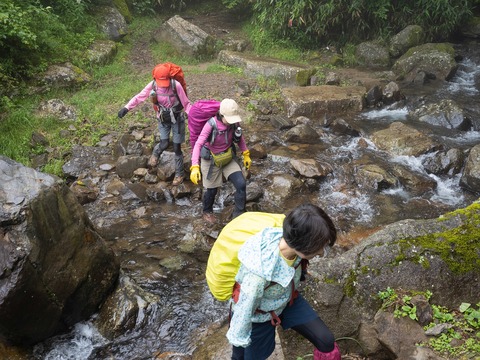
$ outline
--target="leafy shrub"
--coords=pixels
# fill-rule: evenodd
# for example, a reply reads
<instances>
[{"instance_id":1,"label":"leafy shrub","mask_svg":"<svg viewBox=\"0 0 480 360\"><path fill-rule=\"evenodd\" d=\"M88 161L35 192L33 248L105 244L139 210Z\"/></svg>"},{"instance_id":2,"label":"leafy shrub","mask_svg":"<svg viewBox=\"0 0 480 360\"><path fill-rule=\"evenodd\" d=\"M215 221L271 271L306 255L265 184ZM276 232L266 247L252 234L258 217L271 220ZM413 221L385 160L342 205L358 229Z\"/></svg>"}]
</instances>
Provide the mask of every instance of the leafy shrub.
<instances>
[{"instance_id":1,"label":"leafy shrub","mask_svg":"<svg viewBox=\"0 0 480 360\"><path fill-rule=\"evenodd\" d=\"M347 42L355 42L389 35L400 31L408 25L415 24L423 27L430 41L447 39L461 22L471 16L471 10L476 3L476 0L461 0L457 1L443 0L423 0L417 1L403 0L399 1L385 0L325 0L321 2L313 0L299 0L293 1L277 0L274 7L271 0L258 0L254 2L237 0L223 0L224 5L231 7L251 4L257 26L273 34L278 38L289 39L305 46L316 46L319 42L326 44L332 43L342 45Z\"/></svg>"},{"instance_id":2,"label":"leafy shrub","mask_svg":"<svg viewBox=\"0 0 480 360\"><path fill-rule=\"evenodd\" d=\"M46 67L48 63L70 59L78 59L76 52L80 52L92 42L94 27L94 21L87 21L90 17L87 12L89 2L73 0L45 1L29 0L1 0L0 5L0 61L3 65L1 70L4 75L16 78L29 78Z\"/></svg>"}]
</instances>

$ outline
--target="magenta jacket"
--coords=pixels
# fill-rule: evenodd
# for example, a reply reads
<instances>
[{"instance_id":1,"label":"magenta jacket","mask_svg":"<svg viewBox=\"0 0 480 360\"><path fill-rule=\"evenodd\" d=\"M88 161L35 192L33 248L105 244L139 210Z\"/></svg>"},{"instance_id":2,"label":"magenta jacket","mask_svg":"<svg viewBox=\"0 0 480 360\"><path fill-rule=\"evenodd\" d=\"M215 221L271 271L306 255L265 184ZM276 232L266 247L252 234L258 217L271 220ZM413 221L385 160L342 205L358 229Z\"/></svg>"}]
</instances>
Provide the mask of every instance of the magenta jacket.
<instances>
[{"instance_id":1,"label":"magenta jacket","mask_svg":"<svg viewBox=\"0 0 480 360\"><path fill-rule=\"evenodd\" d=\"M169 108L175 105L178 100L170 87L166 88L156 87L157 97L159 104ZM149 99L150 93L153 87L153 81L150 81L141 92L136 95L129 101L125 107L130 111L138 105L142 103L147 99ZM190 102L182 86L178 81L174 80L178 96L183 106L186 113L188 114L190 110L191 106ZM159 94L169 94L169 96L159 96ZM159 115L157 113L157 118Z\"/></svg>"},{"instance_id":2,"label":"magenta jacket","mask_svg":"<svg viewBox=\"0 0 480 360\"><path fill-rule=\"evenodd\" d=\"M207 122L204 126L195 144L192 155L192 165L199 165L200 159L200 152L203 145L207 144L210 151L216 154L225 151L232 145L234 132L232 130L227 132L227 139L225 139L225 132L227 129L227 125L215 118L218 130L218 133L217 133L213 143L208 143L208 140L214 128ZM242 133L238 146L242 152L248 150L245 141L243 134Z\"/></svg>"}]
</instances>

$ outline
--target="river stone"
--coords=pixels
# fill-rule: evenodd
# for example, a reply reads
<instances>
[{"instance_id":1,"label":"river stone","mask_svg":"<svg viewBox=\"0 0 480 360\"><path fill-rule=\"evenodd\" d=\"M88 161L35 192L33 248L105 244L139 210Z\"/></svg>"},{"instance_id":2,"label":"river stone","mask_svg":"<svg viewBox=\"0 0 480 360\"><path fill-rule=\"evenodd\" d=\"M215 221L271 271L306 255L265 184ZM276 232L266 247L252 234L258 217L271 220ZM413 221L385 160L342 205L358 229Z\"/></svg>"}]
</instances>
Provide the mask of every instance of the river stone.
<instances>
[{"instance_id":1,"label":"river stone","mask_svg":"<svg viewBox=\"0 0 480 360\"><path fill-rule=\"evenodd\" d=\"M291 129L286 132L282 137L285 141L290 142L294 142L304 144L315 144L320 142L320 137L314 129L310 126L306 124L300 124L295 126Z\"/></svg>"},{"instance_id":2,"label":"river stone","mask_svg":"<svg viewBox=\"0 0 480 360\"><path fill-rule=\"evenodd\" d=\"M287 174L273 174L267 177L271 184L265 188L264 198L267 202L272 203L277 205L284 204L286 200L297 194L304 186L303 182L299 179L291 175Z\"/></svg>"},{"instance_id":3,"label":"river stone","mask_svg":"<svg viewBox=\"0 0 480 360\"><path fill-rule=\"evenodd\" d=\"M420 196L428 192L432 191L436 189L438 184L434 179L422 173L413 170L406 166L399 164L394 164L391 170L393 174L408 191L414 196Z\"/></svg>"},{"instance_id":4,"label":"river stone","mask_svg":"<svg viewBox=\"0 0 480 360\"><path fill-rule=\"evenodd\" d=\"M444 80L449 80L454 76L458 66L455 60L455 52L453 46L447 43L428 43L411 48L396 61L392 67L392 69L395 73L404 77L408 80L413 80L418 72L423 71L428 74L432 74L437 78Z\"/></svg>"},{"instance_id":5,"label":"river stone","mask_svg":"<svg viewBox=\"0 0 480 360\"><path fill-rule=\"evenodd\" d=\"M421 106L413 111L412 115L418 118L419 121L449 129L455 129L465 131L469 130L472 126L471 122L465 115L463 110L455 101L448 99L444 99L437 103L430 104Z\"/></svg>"},{"instance_id":6,"label":"river stone","mask_svg":"<svg viewBox=\"0 0 480 360\"><path fill-rule=\"evenodd\" d=\"M0 197L2 206L0 214L2 229L0 237L0 270L0 337L14 344L33 344L66 330L77 322L87 319L96 312L114 285L119 272L119 264L112 250L108 247L93 226L83 208L68 187L58 178L38 172L0 155Z\"/></svg>"},{"instance_id":7,"label":"river stone","mask_svg":"<svg viewBox=\"0 0 480 360\"><path fill-rule=\"evenodd\" d=\"M470 151L469 155L468 155L461 179L460 180L460 185L476 193L480 193L480 145L475 145Z\"/></svg>"},{"instance_id":8,"label":"river stone","mask_svg":"<svg viewBox=\"0 0 480 360\"><path fill-rule=\"evenodd\" d=\"M98 168L101 164L113 162L110 148L104 147L95 147L74 145L72 149L72 153L69 160L63 165L62 170L67 177L76 178L94 169Z\"/></svg>"},{"instance_id":9,"label":"river stone","mask_svg":"<svg viewBox=\"0 0 480 360\"><path fill-rule=\"evenodd\" d=\"M372 133L371 139L379 149L384 150L394 156L399 156L403 155L408 156L417 156L437 150L440 146L440 145L426 135L411 127L400 122L394 122L386 129Z\"/></svg>"},{"instance_id":10,"label":"river stone","mask_svg":"<svg viewBox=\"0 0 480 360\"><path fill-rule=\"evenodd\" d=\"M384 169L377 165L373 164L366 165L360 166L356 169L355 181L362 187L370 188L375 190L380 191L394 187L398 181L394 176Z\"/></svg>"},{"instance_id":11,"label":"river stone","mask_svg":"<svg viewBox=\"0 0 480 360\"><path fill-rule=\"evenodd\" d=\"M309 178L315 178L317 179L328 175L334 171L331 165L325 162L319 162L314 159L293 159L289 162L295 170L302 176Z\"/></svg>"},{"instance_id":12,"label":"river stone","mask_svg":"<svg viewBox=\"0 0 480 360\"><path fill-rule=\"evenodd\" d=\"M325 85L321 86L291 87L282 89L282 94L285 100L287 113L288 117L304 116L321 123L326 114L338 114L357 113L362 111L365 106L365 98L366 88L362 86L347 86L343 87L330 85Z\"/></svg>"},{"instance_id":13,"label":"river stone","mask_svg":"<svg viewBox=\"0 0 480 360\"><path fill-rule=\"evenodd\" d=\"M447 151L443 151L432 154L430 154L422 160L422 164L426 171L433 174L438 175L454 175L458 174L461 170L464 162L465 156L462 150L456 148L452 148Z\"/></svg>"},{"instance_id":14,"label":"river stone","mask_svg":"<svg viewBox=\"0 0 480 360\"><path fill-rule=\"evenodd\" d=\"M95 321L96 326L102 335L108 339L112 339L123 334L127 331L144 326L149 321L151 316L158 310L160 299L157 295L147 292L140 287L129 276L121 275L117 289L107 299L99 312L98 316Z\"/></svg>"}]
</instances>

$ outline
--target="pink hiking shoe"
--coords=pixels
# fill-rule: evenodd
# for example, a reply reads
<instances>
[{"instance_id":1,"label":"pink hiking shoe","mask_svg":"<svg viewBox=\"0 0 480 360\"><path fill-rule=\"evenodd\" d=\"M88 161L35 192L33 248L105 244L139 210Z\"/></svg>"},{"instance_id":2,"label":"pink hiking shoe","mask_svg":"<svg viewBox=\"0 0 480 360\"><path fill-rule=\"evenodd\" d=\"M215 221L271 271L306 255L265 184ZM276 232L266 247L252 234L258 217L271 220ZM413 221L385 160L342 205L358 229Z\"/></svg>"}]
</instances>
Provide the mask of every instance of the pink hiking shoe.
<instances>
[{"instance_id":1,"label":"pink hiking shoe","mask_svg":"<svg viewBox=\"0 0 480 360\"><path fill-rule=\"evenodd\" d=\"M327 353L320 352L317 348L314 349L313 358L315 360L341 360L341 356L337 343L334 343L334 348L331 352Z\"/></svg>"}]
</instances>

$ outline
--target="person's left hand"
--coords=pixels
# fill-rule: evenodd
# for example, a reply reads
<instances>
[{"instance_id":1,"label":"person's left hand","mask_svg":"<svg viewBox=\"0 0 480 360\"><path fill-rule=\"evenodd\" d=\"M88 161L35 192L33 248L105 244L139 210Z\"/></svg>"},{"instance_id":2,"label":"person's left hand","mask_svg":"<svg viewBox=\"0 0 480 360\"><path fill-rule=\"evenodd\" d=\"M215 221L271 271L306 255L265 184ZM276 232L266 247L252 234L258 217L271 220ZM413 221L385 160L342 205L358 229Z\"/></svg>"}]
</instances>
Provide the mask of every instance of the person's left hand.
<instances>
[{"instance_id":1,"label":"person's left hand","mask_svg":"<svg viewBox=\"0 0 480 360\"><path fill-rule=\"evenodd\" d=\"M246 170L250 170L249 169L251 165L251 161L250 154L249 150L247 150L242 153L243 155L243 163Z\"/></svg>"}]
</instances>

